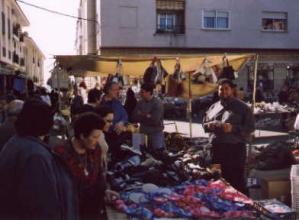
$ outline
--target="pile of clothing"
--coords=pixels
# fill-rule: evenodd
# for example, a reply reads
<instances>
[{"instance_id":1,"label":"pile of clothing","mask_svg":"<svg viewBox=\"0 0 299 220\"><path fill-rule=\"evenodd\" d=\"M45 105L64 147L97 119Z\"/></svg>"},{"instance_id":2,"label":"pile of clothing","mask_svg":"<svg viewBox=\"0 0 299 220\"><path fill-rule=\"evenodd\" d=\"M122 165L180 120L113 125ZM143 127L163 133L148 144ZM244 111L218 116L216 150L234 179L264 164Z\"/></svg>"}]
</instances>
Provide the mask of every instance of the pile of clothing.
<instances>
[{"instance_id":1,"label":"pile of clothing","mask_svg":"<svg viewBox=\"0 0 299 220\"><path fill-rule=\"evenodd\" d=\"M260 102L261 103L257 103L254 109L254 113L256 114L263 113L279 113L294 112L295 110L294 108L287 105L282 105L277 102L270 103Z\"/></svg>"},{"instance_id":2,"label":"pile of clothing","mask_svg":"<svg viewBox=\"0 0 299 220\"><path fill-rule=\"evenodd\" d=\"M122 192L120 199L115 201L114 206L120 211L125 213L130 216L140 219L169 218L220 218L232 219L237 218L256 219L257 213L253 207L254 202L250 199L227 184L220 180L216 181L208 181L201 179L194 181L188 181L173 187L161 188L152 184L144 184L134 189Z\"/></svg>"},{"instance_id":3,"label":"pile of clothing","mask_svg":"<svg viewBox=\"0 0 299 220\"><path fill-rule=\"evenodd\" d=\"M252 162L253 165L254 163L254 168L258 170L274 170L290 168L293 164L297 163L296 162L294 155L292 154L292 150L290 146L287 142L282 141L278 141L270 144L263 148L259 148L259 152L260 151Z\"/></svg>"},{"instance_id":4,"label":"pile of clothing","mask_svg":"<svg viewBox=\"0 0 299 220\"><path fill-rule=\"evenodd\" d=\"M207 158L206 142L190 143L189 144L195 144L191 147L190 147L185 139L177 136L170 135L166 138L166 142L169 147L165 150L151 150L146 148L138 149L124 145L122 145L122 150L127 151L126 158L110 166L108 170L108 180L111 186L114 190L121 191L131 187L139 183L153 183L160 186L169 186L178 184L184 181L202 178L209 180L212 179L217 179L220 177L219 173L210 171L206 168L208 163Z\"/></svg>"}]
</instances>

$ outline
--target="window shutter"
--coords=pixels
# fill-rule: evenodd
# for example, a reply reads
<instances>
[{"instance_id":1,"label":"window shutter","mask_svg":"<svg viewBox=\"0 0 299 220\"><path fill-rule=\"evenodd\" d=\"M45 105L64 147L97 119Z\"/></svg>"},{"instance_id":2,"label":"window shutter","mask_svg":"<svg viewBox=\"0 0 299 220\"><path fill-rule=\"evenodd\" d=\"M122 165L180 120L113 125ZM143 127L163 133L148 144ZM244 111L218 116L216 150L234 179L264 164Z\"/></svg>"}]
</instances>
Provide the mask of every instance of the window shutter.
<instances>
[{"instance_id":1,"label":"window shutter","mask_svg":"<svg viewBox=\"0 0 299 220\"><path fill-rule=\"evenodd\" d=\"M185 0L156 0L156 6L157 10L184 10L185 8Z\"/></svg>"}]
</instances>

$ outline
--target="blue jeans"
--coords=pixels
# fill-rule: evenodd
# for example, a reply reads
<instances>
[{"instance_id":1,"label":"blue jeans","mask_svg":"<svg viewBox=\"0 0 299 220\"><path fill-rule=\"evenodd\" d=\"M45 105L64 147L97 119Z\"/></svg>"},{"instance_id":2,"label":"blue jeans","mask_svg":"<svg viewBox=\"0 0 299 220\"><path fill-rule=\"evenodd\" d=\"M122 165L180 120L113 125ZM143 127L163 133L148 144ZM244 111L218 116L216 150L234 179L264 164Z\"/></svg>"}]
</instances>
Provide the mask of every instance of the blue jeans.
<instances>
[{"instance_id":1,"label":"blue jeans","mask_svg":"<svg viewBox=\"0 0 299 220\"><path fill-rule=\"evenodd\" d=\"M151 134L147 134L148 138L148 147L152 149L158 149L165 148L165 143L164 134L162 130L161 132L159 132Z\"/></svg>"}]
</instances>

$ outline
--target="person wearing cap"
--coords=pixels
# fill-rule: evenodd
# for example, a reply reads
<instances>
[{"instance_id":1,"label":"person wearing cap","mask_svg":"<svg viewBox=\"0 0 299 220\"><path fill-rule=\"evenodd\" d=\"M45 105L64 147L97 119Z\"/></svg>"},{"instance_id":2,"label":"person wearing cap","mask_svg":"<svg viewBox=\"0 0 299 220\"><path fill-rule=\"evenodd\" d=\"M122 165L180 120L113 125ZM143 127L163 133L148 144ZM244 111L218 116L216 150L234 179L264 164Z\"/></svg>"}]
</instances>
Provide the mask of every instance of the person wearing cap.
<instances>
[{"instance_id":1,"label":"person wearing cap","mask_svg":"<svg viewBox=\"0 0 299 220\"><path fill-rule=\"evenodd\" d=\"M14 124L16 120L18 115L21 111L23 107L24 102L21 100L13 100L7 105L6 112L6 116L7 116L4 123L0 126L0 151L1 151L4 145L12 136L16 134L16 132Z\"/></svg>"},{"instance_id":2,"label":"person wearing cap","mask_svg":"<svg viewBox=\"0 0 299 220\"><path fill-rule=\"evenodd\" d=\"M255 122L253 113L247 104L234 96L235 83L227 79L224 79L219 82L218 89L219 100L208 109L203 120L203 124L204 130L210 134L210 139L212 146L212 163L221 165L222 176L234 187L241 192L246 192L244 175L245 175L246 148L246 144L255 128Z\"/></svg>"},{"instance_id":3,"label":"person wearing cap","mask_svg":"<svg viewBox=\"0 0 299 220\"><path fill-rule=\"evenodd\" d=\"M17 118L15 125L17 134L8 141L4 146L0 154L0 219L15 220L19 219L34 220L78 220L79 216L77 197L77 192L72 178L67 169L63 164L51 151L47 145L43 142L43 138L49 131L53 124L53 116L51 107L47 104L40 100L35 99L33 100L27 100Z\"/></svg>"},{"instance_id":4,"label":"person wearing cap","mask_svg":"<svg viewBox=\"0 0 299 220\"><path fill-rule=\"evenodd\" d=\"M163 129L164 129L163 121L164 111L163 105L161 101L156 97L155 98L153 94L154 86L151 84L143 84L141 87L141 94L142 100L138 101L138 102L133 112L132 120L140 123L140 132L148 136L148 146L152 149L164 149L165 145Z\"/></svg>"}]
</instances>

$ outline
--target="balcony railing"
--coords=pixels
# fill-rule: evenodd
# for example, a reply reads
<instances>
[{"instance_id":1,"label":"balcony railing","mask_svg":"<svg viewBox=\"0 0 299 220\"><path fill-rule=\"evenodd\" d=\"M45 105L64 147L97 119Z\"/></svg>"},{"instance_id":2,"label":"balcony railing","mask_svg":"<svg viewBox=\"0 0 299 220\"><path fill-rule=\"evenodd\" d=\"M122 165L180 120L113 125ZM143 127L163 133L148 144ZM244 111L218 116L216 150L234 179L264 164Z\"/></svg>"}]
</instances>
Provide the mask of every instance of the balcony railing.
<instances>
[{"instance_id":1,"label":"balcony railing","mask_svg":"<svg viewBox=\"0 0 299 220\"><path fill-rule=\"evenodd\" d=\"M158 25L157 28L156 33L166 33L181 34L185 34L185 26L183 25L171 25L167 26L163 25Z\"/></svg>"}]
</instances>

